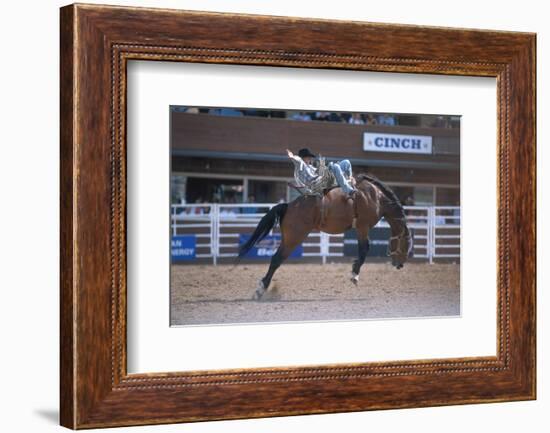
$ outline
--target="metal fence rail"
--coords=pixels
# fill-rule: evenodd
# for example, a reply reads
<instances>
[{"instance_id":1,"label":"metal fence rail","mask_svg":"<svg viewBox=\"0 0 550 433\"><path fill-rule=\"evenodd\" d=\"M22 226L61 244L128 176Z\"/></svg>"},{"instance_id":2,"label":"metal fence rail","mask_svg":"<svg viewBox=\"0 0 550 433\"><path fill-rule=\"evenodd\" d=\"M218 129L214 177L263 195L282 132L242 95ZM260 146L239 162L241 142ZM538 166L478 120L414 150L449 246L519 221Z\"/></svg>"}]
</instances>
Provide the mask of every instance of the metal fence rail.
<instances>
[{"instance_id":1,"label":"metal fence rail","mask_svg":"<svg viewBox=\"0 0 550 433\"><path fill-rule=\"evenodd\" d=\"M276 204L270 203L238 204L205 204L172 205L171 216L171 231L173 236L194 235L196 239L196 258L212 258L213 264L217 263L218 258L237 256L240 235L252 232L266 212ZM405 206L408 224L413 233L413 257L424 258L430 263L439 258L460 258L460 207L440 206ZM357 242L351 239L344 239L344 234L333 235L317 231L309 234L302 244L304 257L320 257L324 264L331 257L344 257L344 244ZM390 227L383 218L375 227ZM273 229L274 234L279 233L279 227Z\"/></svg>"},{"instance_id":2,"label":"metal fence rail","mask_svg":"<svg viewBox=\"0 0 550 433\"><path fill-rule=\"evenodd\" d=\"M460 228L460 208L448 206L437 206L432 208L432 226L433 240L431 244L432 248L431 255L432 258L455 258L460 257L460 241L461 237Z\"/></svg>"}]
</instances>

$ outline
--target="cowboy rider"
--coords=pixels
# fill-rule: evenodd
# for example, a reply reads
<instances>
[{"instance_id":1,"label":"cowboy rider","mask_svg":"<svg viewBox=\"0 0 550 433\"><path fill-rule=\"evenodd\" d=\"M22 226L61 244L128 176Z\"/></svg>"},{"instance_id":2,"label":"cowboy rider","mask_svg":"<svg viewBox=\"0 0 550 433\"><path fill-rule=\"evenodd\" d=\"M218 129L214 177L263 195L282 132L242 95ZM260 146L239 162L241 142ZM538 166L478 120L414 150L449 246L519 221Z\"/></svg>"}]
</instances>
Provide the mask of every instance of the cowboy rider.
<instances>
[{"instance_id":1,"label":"cowboy rider","mask_svg":"<svg viewBox=\"0 0 550 433\"><path fill-rule=\"evenodd\" d=\"M324 180L318 169L312 164L317 157L307 147L299 150L298 155L294 155L291 151L287 149L287 154L294 164L294 176L298 186L307 188L311 191L316 191L328 187L321 184ZM349 197L353 197L356 190L351 183L352 169L351 164L348 159L335 162L329 162L328 168L335 178L338 184Z\"/></svg>"}]
</instances>

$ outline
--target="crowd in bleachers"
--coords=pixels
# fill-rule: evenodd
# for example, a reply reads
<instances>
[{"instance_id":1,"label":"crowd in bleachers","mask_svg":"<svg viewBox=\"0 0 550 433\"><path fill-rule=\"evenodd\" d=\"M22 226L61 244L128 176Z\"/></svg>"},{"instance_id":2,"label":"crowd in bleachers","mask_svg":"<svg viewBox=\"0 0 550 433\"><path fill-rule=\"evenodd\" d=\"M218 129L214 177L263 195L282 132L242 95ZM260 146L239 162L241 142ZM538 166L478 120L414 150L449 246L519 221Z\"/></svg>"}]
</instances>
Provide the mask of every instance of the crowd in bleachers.
<instances>
[{"instance_id":1,"label":"crowd in bleachers","mask_svg":"<svg viewBox=\"0 0 550 433\"><path fill-rule=\"evenodd\" d=\"M431 115L399 115L387 113L361 113L339 112L315 111L277 110L244 109L234 108L204 108L180 106L171 106L172 110L178 112L201 114L206 114L230 117L240 117L247 116L286 119L301 121L320 121L335 122L359 125L375 125L394 126L398 125L449 128L459 127L459 116ZM411 124L411 118L418 118L417 124Z\"/></svg>"},{"instance_id":2,"label":"crowd in bleachers","mask_svg":"<svg viewBox=\"0 0 550 433\"><path fill-rule=\"evenodd\" d=\"M214 194L209 200L205 200L201 197L197 198L193 203L189 203L191 206L184 208L176 208L174 212L177 215L206 215L210 213L210 204L220 204L237 205L241 203L235 196L219 198L219 194ZM266 205L259 207L253 206L256 202L255 195L250 195L247 200L242 203L249 205L250 206L234 207L222 207L220 213L221 216L231 216L239 214L255 214L259 212L264 213L266 209ZM277 202L282 203L286 201L284 197ZM185 204L185 200L180 200L179 204Z\"/></svg>"}]
</instances>

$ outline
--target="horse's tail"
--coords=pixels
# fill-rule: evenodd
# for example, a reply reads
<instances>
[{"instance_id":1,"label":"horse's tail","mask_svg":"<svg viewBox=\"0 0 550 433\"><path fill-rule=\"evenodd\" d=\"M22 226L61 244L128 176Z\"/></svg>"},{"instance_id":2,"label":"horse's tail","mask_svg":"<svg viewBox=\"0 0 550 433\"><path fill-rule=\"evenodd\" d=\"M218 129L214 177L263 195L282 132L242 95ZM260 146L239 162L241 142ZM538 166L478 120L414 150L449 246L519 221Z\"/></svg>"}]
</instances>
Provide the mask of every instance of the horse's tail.
<instances>
[{"instance_id":1,"label":"horse's tail","mask_svg":"<svg viewBox=\"0 0 550 433\"><path fill-rule=\"evenodd\" d=\"M277 222L282 223L282 220L288 208L288 203L280 203L273 207L262 217L255 230L247 242L240 247L238 257L241 258L257 243L263 239L273 228Z\"/></svg>"}]
</instances>

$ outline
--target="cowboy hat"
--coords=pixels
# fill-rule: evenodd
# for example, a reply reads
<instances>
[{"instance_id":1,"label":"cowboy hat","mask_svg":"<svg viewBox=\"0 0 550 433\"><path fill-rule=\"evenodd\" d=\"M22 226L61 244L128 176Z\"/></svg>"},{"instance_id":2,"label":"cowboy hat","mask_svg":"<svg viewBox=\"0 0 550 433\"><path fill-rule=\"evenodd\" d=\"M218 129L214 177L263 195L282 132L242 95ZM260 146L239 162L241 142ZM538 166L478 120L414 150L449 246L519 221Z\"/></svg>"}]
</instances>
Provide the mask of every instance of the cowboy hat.
<instances>
[{"instance_id":1,"label":"cowboy hat","mask_svg":"<svg viewBox=\"0 0 550 433\"><path fill-rule=\"evenodd\" d=\"M309 157L316 158L316 155L312 153L309 149L310 148L303 148L299 150L298 155L300 158Z\"/></svg>"}]
</instances>

